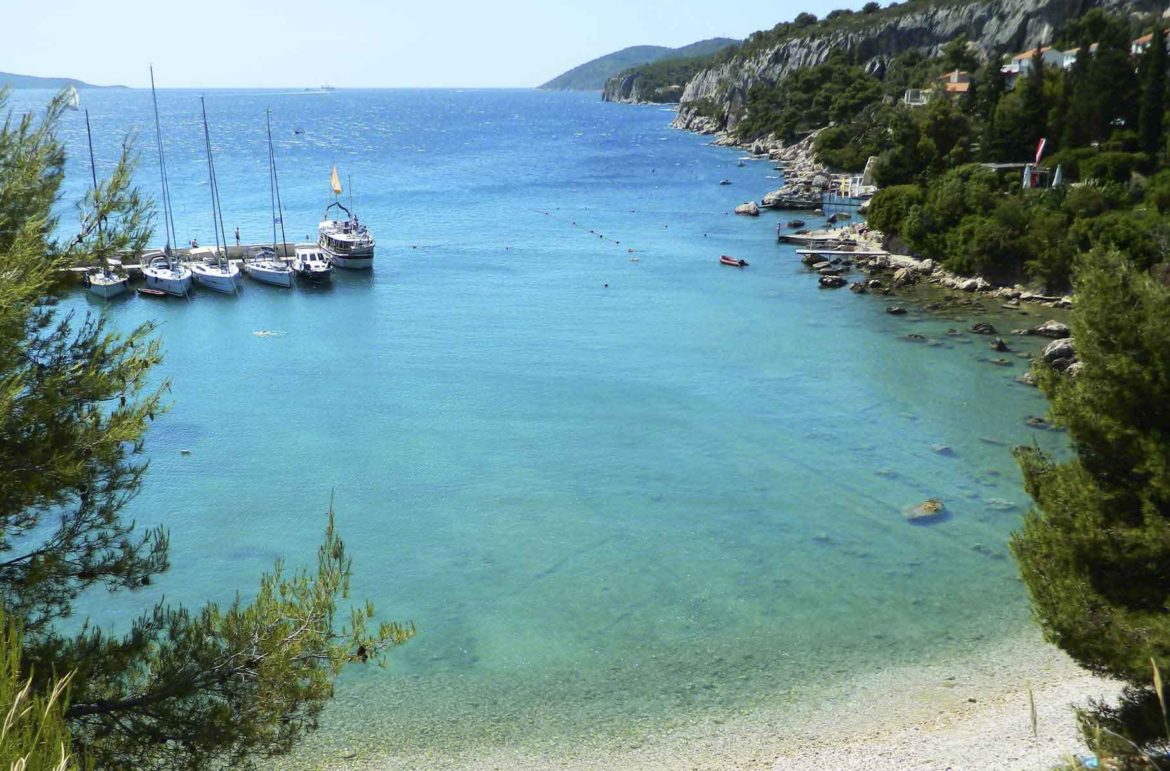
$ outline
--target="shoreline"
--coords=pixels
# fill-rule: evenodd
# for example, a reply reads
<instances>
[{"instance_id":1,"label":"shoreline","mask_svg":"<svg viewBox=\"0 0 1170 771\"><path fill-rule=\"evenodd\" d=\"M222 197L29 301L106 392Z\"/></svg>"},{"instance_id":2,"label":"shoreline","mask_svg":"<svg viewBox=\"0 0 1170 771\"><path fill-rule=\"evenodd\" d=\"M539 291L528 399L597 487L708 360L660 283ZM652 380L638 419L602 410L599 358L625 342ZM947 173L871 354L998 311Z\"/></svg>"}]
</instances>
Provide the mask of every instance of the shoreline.
<instances>
[{"instance_id":1,"label":"shoreline","mask_svg":"<svg viewBox=\"0 0 1170 771\"><path fill-rule=\"evenodd\" d=\"M710 720L662 735L647 735L619 750L577 746L563 753L504 750L448 755L437 752L375 757L350 756L324 765L334 769L382 769L420 767L450 771L535 771L554 768L569 771L628 771L669 768L789 771L814 768L854 771L878 769L1046 769L1085 750L1077 729L1073 705L1085 705L1091 699L1114 699L1122 685L1087 673L1056 648L1043 642L1034 626L967 652L910 666L895 667L834 683L818 694L797 692L782 705L726 721ZM1030 697L1035 703L1037 733L1033 736Z\"/></svg>"}]
</instances>

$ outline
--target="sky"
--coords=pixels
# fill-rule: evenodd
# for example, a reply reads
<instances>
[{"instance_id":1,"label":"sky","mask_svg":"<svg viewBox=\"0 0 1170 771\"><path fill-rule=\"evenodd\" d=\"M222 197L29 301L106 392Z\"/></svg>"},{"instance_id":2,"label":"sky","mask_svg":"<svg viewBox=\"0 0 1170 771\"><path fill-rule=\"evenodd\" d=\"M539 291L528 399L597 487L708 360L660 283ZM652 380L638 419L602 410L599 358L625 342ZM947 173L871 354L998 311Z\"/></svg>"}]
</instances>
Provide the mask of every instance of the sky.
<instances>
[{"instance_id":1,"label":"sky","mask_svg":"<svg viewBox=\"0 0 1170 771\"><path fill-rule=\"evenodd\" d=\"M0 19L9 31L0 50L0 71L55 77L73 77L101 85L149 86L148 64L154 65L159 87L315 87L326 83L337 87L532 87L593 58L632 45L652 44L675 47L715 36L741 38L808 10L822 15L835 7L859 8L862 2L845 0L827 5L810 0L441 0L352 0L326 3L319 0L199 0L192 2L132 0L0 0Z\"/></svg>"}]
</instances>

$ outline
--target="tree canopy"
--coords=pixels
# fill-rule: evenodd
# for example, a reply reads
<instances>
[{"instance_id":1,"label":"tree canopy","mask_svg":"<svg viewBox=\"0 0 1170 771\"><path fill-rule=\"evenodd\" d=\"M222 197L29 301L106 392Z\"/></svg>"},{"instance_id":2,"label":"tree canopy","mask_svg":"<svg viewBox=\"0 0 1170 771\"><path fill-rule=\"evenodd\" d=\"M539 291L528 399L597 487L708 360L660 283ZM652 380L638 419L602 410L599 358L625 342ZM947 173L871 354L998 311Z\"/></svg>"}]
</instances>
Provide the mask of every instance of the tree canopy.
<instances>
[{"instance_id":1,"label":"tree canopy","mask_svg":"<svg viewBox=\"0 0 1170 771\"><path fill-rule=\"evenodd\" d=\"M1170 445L1170 304L1170 289L1115 251L1092 251L1079 258L1071 326L1081 370L1074 376L1039 368L1039 384L1050 400L1051 417L1067 430L1075 455L1065 461L1031 446L1016 451L1034 507L1011 544L1045 636L1089 670L1126 680L1131 686L1121 709L1102 708L1102 716L1114 731L1131 732L1130 740L1142 744L1159 737L1156 717L1157 699L1151 687L1151 662L1170 662ZM1132 719L1144 710L1146 720Z\"/></svg>"},{"instance_id":2,"label":"tree canopy","mask_svg":"<svg viewBox=\"0 0 1170 771\"><path fill-rule=\"evenodd\" d=\"M162 353L151 324L122 335L102 315L61 312L55 299L64 291L65 268L94 263L116 253L141 251L150 235L151 204L132 184L132 151L125 147L114 171L81 201L79 235L58 239L59 223L52 213L63 181L65 152L55 133L66 100L59 95L41 116L11 116L0 128L0 426L0 609L19 632L22 675L39 699L53 694L60 675L71 677L68 705L61 707L78 757L97 766L148 769L248 767L256 757L286 753L304 733L314 730L339 672L347 663L381 660L386 650L411 638L414 626L383 622L373 629L374 609L364 604L339 617L339 604L348 598L351 563L334 528L332 508L322 519L324 537L315 568L287 571L279 561L250 599L239 597L225 609L211 602L197 611L160 604L146 611L121 637L87 625L77 634L62 633L59 621L72 615L79 595L94 588L129 593L148 585L168 568L168 539L164 529L139 530L121 514L145 482L143 439L148 423L165 412L166 383L159 385L150 376Z\"/></svg>"}]
</instances>

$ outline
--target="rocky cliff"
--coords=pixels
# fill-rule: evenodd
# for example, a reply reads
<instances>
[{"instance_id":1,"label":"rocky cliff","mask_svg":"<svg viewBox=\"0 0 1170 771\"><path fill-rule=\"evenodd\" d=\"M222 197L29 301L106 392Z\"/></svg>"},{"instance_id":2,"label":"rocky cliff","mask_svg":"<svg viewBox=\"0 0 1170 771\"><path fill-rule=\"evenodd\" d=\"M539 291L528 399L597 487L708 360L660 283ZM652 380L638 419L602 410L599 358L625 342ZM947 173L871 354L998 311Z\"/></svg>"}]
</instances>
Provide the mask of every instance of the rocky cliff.
<instances>
[{"instance_id":1,"label":"rocky cliff","mask_svg":"<svg viewBox=\"0 0 1170 771\"><path fill-rule=\"evenodd\" d=\"M676 126L705 133L735 129L750 87L757 82L774 84L794 70L819 64L835 49L854 51L870 72L880 72L893 57L912 48L934 55L949 41L959 36L971 41L986 55L1001 51L1019 52L1049 42L1065 23L1095 6L1118 12L1149 12L1162 9L1165 0L993 0L989 2L970 2L962 0L916 0L867 15L860 14L829 20L786 34L775 35L777 41L771 45L748 42L736 54L720 64L700 70L690 78L682 92ZM621 73L607 83L603 98L615 101L635 101L646 96L638 92L637 71Z\"/></svg>"}]
</instances>

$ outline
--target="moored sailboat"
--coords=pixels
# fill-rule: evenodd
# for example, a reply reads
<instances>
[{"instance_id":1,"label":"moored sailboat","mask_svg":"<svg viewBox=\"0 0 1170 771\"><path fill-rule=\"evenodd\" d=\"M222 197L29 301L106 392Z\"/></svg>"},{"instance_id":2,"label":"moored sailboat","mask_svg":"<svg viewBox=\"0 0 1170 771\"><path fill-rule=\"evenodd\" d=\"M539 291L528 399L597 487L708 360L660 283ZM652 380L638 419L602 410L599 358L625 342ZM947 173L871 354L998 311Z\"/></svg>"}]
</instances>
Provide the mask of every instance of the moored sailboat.
<instances>
[{"instance_id":1,"label":"moored sailboat","mask_svg":"<svg viewBox=\"0 0 1170 771\"><path fill-rule=\"evenodd\" d=\"M271 131L270 109L266 114L268 142L270 190L273 224L273 244L271 249L263 248L256 250L245 259L243 264L245 273L254 280L276 286L291 288L294 282L294 270L288 263L277 255L284 249L285 239L283 221L283 210L281 205ZM279 221L281 237L277 242L277 225Z\"/></svg>"},{"instance_id":2,"label":"moored sailboat","mask_svg":"<svg viewBox=\"0 0 1170 771\"><path fill-rule=\"evenodd\" d=\"M121 260L116 258L106 258L103 265L93 268L84 275L84 282L91 293L104 299L110 299L123 293L129 288L129 278L121 268ZM91 166L92 190L94 210L92 223L97 233L96 251L100 259L107 246L105 239L96 171L96 164L93 147L92 132L87 108L85 116L89 154ZM76 89L72 89L72 96L77 97ZM83 230L88 231L88 224Z\"/></svg>"},{"instance_id":3,"label":"moored sailboat","mask_svg":"<svg viewBox=\"0 0 1170 771\"><path fill-rule=\"evenodd\" d=\"M201 107L208 164L209 184L211 195L215 247L193 248L190 253L190 268L196 283L211 290L223 293L234 294L238 292L240 271L238 267L229 260L225 254L227 239L223 223L205 106L205 100L201 96Z\"/></svg>"},{"instance_id":4,"label":"moored sailboat","mask_svg":"<svg viewBox=\"0 0 1170 771\"><path fill-rule=\"evenodd\" d=\"M143 273L147 288L163 292L176 296L187 296L192 283L192 272L177 259L171 250L175 239L174 222L162 140L153 72L151 67L151 85L160 173L164 219L165 245L162 252L144 260Z\"/></svg>"}]
</instances>

